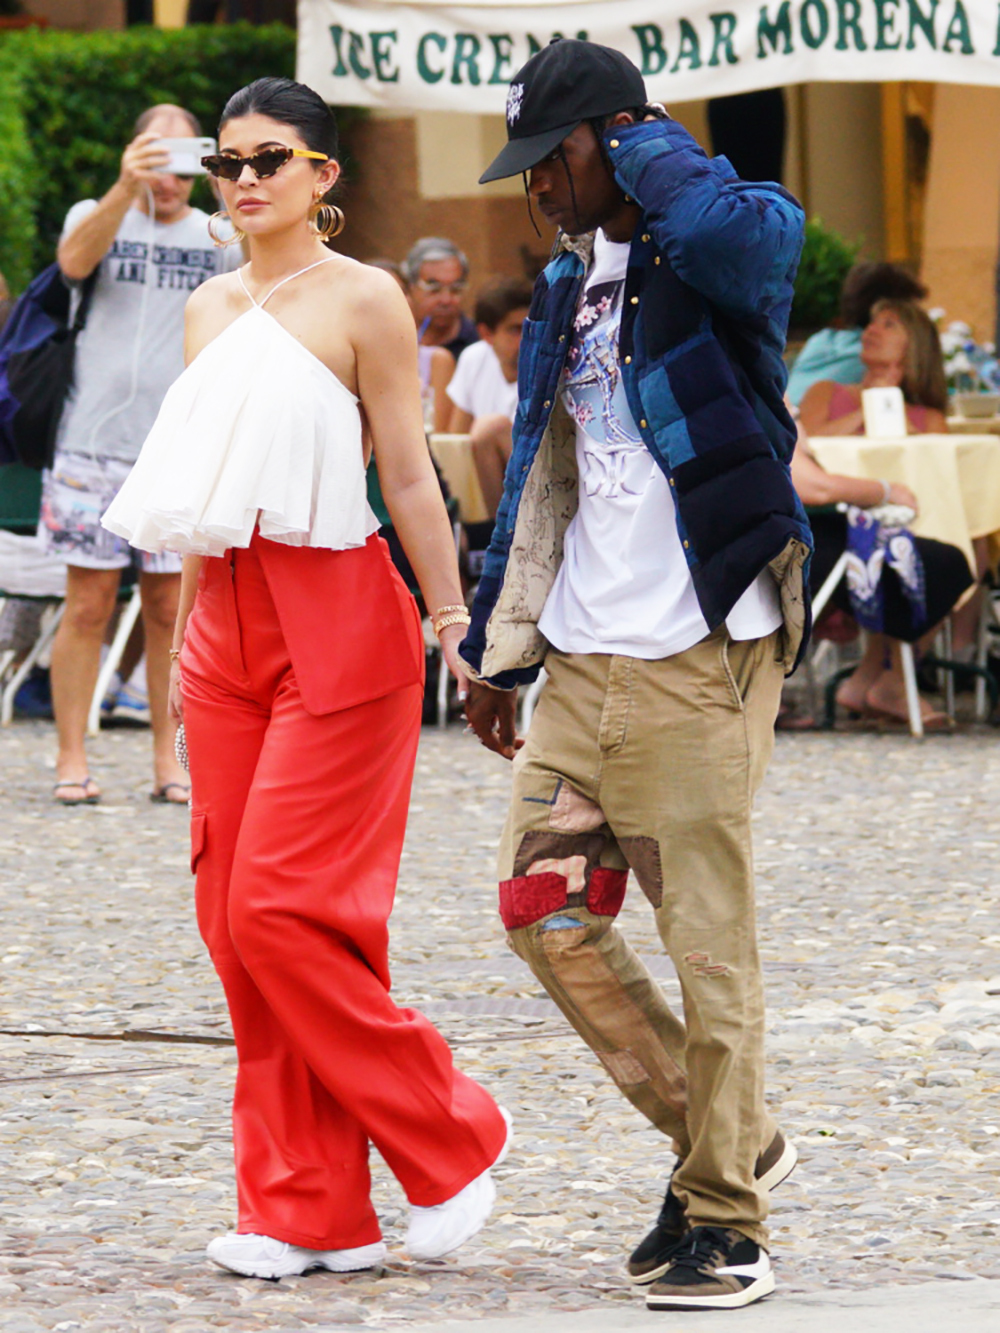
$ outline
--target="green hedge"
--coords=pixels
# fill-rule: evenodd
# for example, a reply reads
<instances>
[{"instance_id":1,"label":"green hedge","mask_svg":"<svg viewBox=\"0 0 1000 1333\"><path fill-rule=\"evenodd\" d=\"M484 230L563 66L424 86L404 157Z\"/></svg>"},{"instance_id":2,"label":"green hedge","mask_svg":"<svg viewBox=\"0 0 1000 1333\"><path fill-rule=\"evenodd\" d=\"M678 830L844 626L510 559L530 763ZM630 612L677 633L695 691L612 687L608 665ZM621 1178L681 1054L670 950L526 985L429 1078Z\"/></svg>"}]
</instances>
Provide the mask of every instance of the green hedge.
<instances>
[{"instance_id":1,"label":"green hedge","mask_svg":"<svg viewBox=\"0 0 1000 1333\"><path fill-rule=\"evenodd\" d=\"M861 242L850 242L815 217L806 221L804 246L795 283L795 291L790 320L792 330L811 331L827 326L837 315L842 284L861 247Z\"/></svg>"},{"instance_id":2,"label":"green hedge","mask_svg":"<svg viewBox=\"0 0 1000 1333\"><path fill-rule=\"evenodd\" d=\"M134 120L149 105L166 101L182 104L199 116L206 134L214 134L223 105L233 91L261 75L294 76L295 33L285 25L234 25L166 30L140 26L124 32L75 33L32 30L0 34L0 269L15 292L52 259L65 213L79 199L102 196L116 179L122 150L131 137ZM215 206L207 186L199 181L192 201L212 211ZM344 129L360 113L339 111L338 118Z\"/></svg>"}]
</instances>

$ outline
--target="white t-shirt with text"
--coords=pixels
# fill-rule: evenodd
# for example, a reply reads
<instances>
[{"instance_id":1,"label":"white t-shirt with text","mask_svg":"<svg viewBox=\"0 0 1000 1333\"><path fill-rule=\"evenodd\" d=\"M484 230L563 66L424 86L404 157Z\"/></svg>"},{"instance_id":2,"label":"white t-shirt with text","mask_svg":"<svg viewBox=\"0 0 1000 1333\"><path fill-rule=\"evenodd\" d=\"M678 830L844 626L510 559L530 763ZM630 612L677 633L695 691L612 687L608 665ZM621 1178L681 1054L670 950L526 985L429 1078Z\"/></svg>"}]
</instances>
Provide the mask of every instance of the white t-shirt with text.
<instances>
[{"instance_id":1,"label":"white t-shirt with text","mask_svg":"<svg viewBox=\"0 0 1000 1333\"><path fill-rule=\"evenodd\" d=\"M644 444L630 408L619 369L619 335L629 244L611 242L598 230L595 240L594 255L577 311L572 342L561 389L565 405L576 425L576 452L579 471L579 507L565 535L563 560L539 621L539 630L557 650L569 653L609 653L653 660L684 652L708 634L678 533L674 498L666 476ZM781 626L782 618L776 584L765 570L736 603L726 623L734 641L763 637Z\"/></svg>"},{"instance_id":2,"label":"white t-shirt with text","mask_svg":"<svg viewBox=\"0 0 1000 1333\"><path fill-rule=\"evenodd\" d=\"M208 216L196 208L174 223L160 224L136 208L130 208L100 265L84 329L76 342L73 386L58 430L57 451L135 461L167 390L183 370L184 307L191 292L210 277L238 266L242 261L240 246L217 249L207 231ZM63 237L70 233L97 205L93 199L74 204L64 222Z\"/></svg>"}]
</instances>

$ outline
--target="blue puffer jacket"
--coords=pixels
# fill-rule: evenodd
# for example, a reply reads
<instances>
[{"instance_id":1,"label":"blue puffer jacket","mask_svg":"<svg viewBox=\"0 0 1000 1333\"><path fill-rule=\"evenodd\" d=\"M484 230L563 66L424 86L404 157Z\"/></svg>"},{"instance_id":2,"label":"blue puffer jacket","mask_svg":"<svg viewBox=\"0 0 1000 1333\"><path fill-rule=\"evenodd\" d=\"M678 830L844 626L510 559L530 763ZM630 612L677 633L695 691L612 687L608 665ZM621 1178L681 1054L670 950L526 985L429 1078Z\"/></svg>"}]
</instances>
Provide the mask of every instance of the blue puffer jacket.
<instances>
[{"instance_id":1,"label":"blue puffer jacket","mask_svg":"<svg viewBox=\"0 0 1000 1333\"><path fill-rule=\"evenodd\" d=\"M769 567L781 590L786 668L796 664L809 629L807 565L812 533L789 476L796 431L782 401L786 378L782 354L803 232L803 212L780 185L742 183L724 158L709 159L686 130L674 121L651 121L608 131L605 142L620 186L643 210L629 253L620 339L622 382L644 442L668 478L676 500L676 522L701 608L710 629L719 625L760 572ZM578 503L574 427L560 400L559 387L593 239L559 237L559 252L538 279L522 339L513 452L462 655L478 677L505 689L533 680L548 648L536 625L562 559L563 536Z\"/></svg>"}]
</instances>

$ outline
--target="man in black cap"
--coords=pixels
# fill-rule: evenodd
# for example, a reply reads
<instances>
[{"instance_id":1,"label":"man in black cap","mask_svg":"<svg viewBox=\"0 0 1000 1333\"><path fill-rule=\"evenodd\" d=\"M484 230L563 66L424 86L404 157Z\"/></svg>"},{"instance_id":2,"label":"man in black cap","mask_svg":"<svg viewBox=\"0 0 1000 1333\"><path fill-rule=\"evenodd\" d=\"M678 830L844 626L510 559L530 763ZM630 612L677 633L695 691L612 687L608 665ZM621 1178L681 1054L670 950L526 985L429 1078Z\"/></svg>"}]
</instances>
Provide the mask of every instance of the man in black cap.
<instances>
[{"instance_id":1,"label":"man in black cap","mask_svg":"<svg viewBox=\"0 0 1000 1333\"><path fill-rule=\"evenodd\" d=\"M522 340L513 454L463 653L471 669L468 720L485 745L515 762L512 802L500 852L500 910L511 941L632 1103L672 1141L678 1158L657 1224L628 1260L631 1280L645 1285L650 1308L736 1308L773 1290L765 1224L768 1190L787 1176L796 1158L763 1105L763 995L755 932L750 809L769 758L783 673L794 666L809 626L804 572L811 536L787 468L796 434L783 404L783 346L804 221L800 207L780 186L742 183L724 159L709 160L686 131L647 100L642 78L623 55L594 43L560 39L534 56L512 80L507 103L508 143L481 180L525 173L529 200L559 231L553 258L538 281ZM684 1024L614 925L630 867L649 901L682 986ZM515 737L516 688L534 679L543 660L548 678L525 741Z\"/></svg>"}]
</instances>

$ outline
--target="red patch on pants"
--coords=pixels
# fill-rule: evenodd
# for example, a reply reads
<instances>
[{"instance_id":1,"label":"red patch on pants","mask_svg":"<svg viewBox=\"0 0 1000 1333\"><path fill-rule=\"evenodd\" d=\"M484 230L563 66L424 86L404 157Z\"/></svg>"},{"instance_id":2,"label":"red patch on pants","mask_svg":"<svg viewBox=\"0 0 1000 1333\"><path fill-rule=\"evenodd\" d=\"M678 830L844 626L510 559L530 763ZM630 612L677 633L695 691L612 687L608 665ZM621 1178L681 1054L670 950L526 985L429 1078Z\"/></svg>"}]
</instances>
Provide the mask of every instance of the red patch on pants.
<instances>
[{"instance_id":1,"label":"red patch on pants","mask_svg":"<svg viewBox=\"0 0 1000 1333\"><path fill-rule=\"evenodd\" d=\"M553 873L542 873L514 878L500 883L499 912L504 925L509 930L525 927L566 906L567 902L567 882L564 876Z\"/></svg>"},{"instance_id":2,"label":"red patch on pants","mask_svg":"<svg viewBox=\"0 0 1000 1333\"><path fill-rule=\"evenodd\" d=\"M623 904L626 890L627 870L598 867L591 874L588 889L586 905L589 911L596 915L617 916Z\"/></svg>"},{"instance_id":3,"label":"red patch on pants","mask_svg":"<svg viewBox=\"0 0 1000 1333\"><path fill-rule=\"evenodd\" d=\"M499 912L505 928L511 930L526 927L563 908L579 905L583 894L573 894L571 904L565 876L549 872L516 877L499 884ZM617 916L625 897L627 871L597 867L591 872L586 894L586 908L596 915Z\"/></svg>"}]
</instances>

